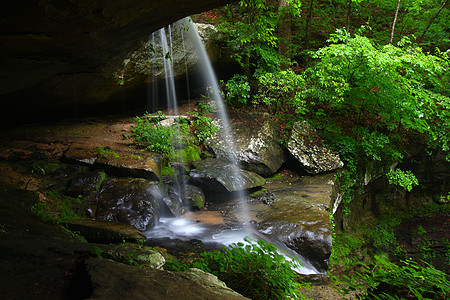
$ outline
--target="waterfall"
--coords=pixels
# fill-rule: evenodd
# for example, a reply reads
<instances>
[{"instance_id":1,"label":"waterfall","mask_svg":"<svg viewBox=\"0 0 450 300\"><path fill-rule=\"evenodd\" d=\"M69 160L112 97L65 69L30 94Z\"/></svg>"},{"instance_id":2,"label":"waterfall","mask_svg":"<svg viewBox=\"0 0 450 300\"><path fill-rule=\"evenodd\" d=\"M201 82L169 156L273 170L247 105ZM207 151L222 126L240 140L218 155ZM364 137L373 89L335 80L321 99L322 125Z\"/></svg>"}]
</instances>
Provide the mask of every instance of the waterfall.
<instances>
[{"instance_id":1,"label":"waterfall","mask_svg":"<svg viewBox=\"0 0 450 300\"><path fill-rule=\"evenodd\" d=\"M173 71L173 66L172 51L169 47L165 28L162 28L159 30L161 41L164 68L166 92L168 108L171 110L173 115L178 116L178 109L174 78ZM169 28L169 34L170 32L170 26Z\"/></svg>"},{"instance_id":2,"label":"waterfall","mask_svg":"<svg viewBox=\"0 0 450 300\"><path fill-rule=\"evenodd\" d=\"M206 243L219 243L223 245L228 245L239 242L243 242L245 237L249 236L256 240L262 239L284 247L279 243L268 239L265 235L258 232L251 226L246 200L246 192L241 190L237 194L243 228L224 228L217 224L200 221L201 216L190 217L185 215L181 218L161 218L159 224L145 233L149 239L156 239L167 238L177 240L184 240L199 239ZM232 177L239 182L243 181L235 144L233 133L218 82L205 48L196 28L190 19L186 18L176 23L181 27L179 31L182 41L183 50L186 51L185 40L188 47L192 46L199 58L202 78L210 92L217 111L221 129L220 131L221 137L228 144L230 154L228 158L231 164L234 165ZM178 115L178 111L173 68L172 25L159 30L165 79L167 100L167 106L173 115ZM290 255L301 260L304 266L296 270L300 273L307 274L319 273L314 267L291 250ZM180 180L184 176L175 176L175 186L178 197L183 197L187 182ZM223 218L220 211L210 211L202 211L205 220L209 218ZM185 68L187 73L188 65L185 57ZM189 85L188 77L186 78L188 89ZM152 35L152 42L156 37Z\"/></svg>"},{"instance_id":3,"label":"waterfall","mask_svg":"<svg viewBox=\"0 0 450 300\"><path fill-rule=\"evenodd\" d=\"M190 94L190 88L188 72L188 69L187 58L185 54L184 58L185 65L186 81L187 94L187 98L190 104L191 97ZM183 49L184 53L186 53L186 48L185 43L184 32L183 34L184 29L182 28L180 28L180 34L181 36Z\"/></svg>"},{"instance_id":4,"label":"waterfall","mask_svg":"<svg viewBox=\"0 0 450 300\"><path fill-rule=\"evenodd\" d=\"M230 154L229 159L234 166L239 166L239 161L236 155L236 146L229 119L225 106L221 91L219 87L217 78L214 71L203 43L191 19L186 18L181 21L188 28L187 32L191 42L193 43L194 48L200 56L201 69L203 78L207 85L207 86L212 88L212 96L219 115L221 126L222 139L226 141L230 148ZM246 195L245 191L239 191L238 196L240 200L240 207L244 220L244 224L247 229L250 219L245 200ZM235 168L235 173L233 177L242 182L242 174L239 172L240 168Z\"/></svg>"}]
</instances>

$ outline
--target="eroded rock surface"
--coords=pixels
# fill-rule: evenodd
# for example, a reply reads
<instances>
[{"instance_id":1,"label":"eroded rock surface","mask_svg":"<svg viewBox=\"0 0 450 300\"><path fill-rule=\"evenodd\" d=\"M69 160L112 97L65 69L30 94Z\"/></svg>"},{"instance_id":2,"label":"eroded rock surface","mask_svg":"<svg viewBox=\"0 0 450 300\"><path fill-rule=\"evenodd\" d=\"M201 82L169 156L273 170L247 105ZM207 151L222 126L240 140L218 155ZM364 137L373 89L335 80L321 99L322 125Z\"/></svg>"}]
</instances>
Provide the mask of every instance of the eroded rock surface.
<instances>
[{"instance_id":1,"label":"eroded rock surface","mask_svg":"<svg viewBox=\"0 0 450 300\"><path fill-rule=\"evenodd\" d=\"M234 143L226 139L219 133L212 138L208 139L205 144L213 151L217 158L229 161L233 161L234 156L243 168L263 176L268 177L275 173L286 159L283 149L277 141L279 134L278 129L272 125L270 121L266 121L260 124L246 122L242 124L238 123L234 124L232 132L235 139L235 150L230 146Z\"/></svg>"},{"instance_id":2,"label":"eroded rock surface","mask_svg":"<svg viewBox=\"0 0 450 300\"><path fill-rule=\"evenodd\" d=\"M168 299L196 299L200 300L207 299L229 300L234 299L248 299L226 287L223 283L216 279L212 279L215 275L209 275L199 270L194 270L183 272L173 272L144 268L136 269L134 267L107 260L94 258L88 260L86 264L87 271L91 279L93 286L93 294L90 299L157 299L165 300Z\"/></svg>"},{"instance_id":3,"label":"eroded rock surface","mask_svg":"<svg viewBox=\"0 0 450 300\"><path fill-rule=\"evenodd\" d=\"M97 217L104 220L111 221L119 221L133 226L142 231L154 225L159 220L159 206L165 194L165 190L160 183L139 178L128 179L126 178L114 178L104 182L101 187L98 203Z\"/></svg>"},{"instance_id":4,"label":"eroded rock surface","mask_svg":"<svg viewBox=\"0 0 450 300\"><path fill-rule=\"evenodd\" d=\"M269 180L265 186L267 193L277 200L269 204L249 204L249 211L253 219L257 221L255 229L271 238L284 244L310 261L314 267L323 272L328 268L328 259L331 253L332 241L329 211L332 199L332 193L335 182L335 174L330 173L323 175L317 175L312 177L306 176L301 177L293 174L287 174L280 178Z\"/></svg>"},{"instance_id":5,"label":"eroded rock surface","mask_svg":"<svg viewBox=\"0 0 450 300\"><path fill-rule=\"evenodd\" d=\"M311 174L318 174L318 173L330 171L343 167L344 165L337 153L329 149L322 144L321 140L316 131L307 121L301 121L294 124L290 138L287 147L291 154L298 160L305 170Z\"/></svg>"},{"instance_id":6,"label":"eroded rock surface","mask_svg":"<svg viewBox=\"0 0 450 300\"><path fill-rule=\"evenodd\" d=\"M264 185L266 180L258 174L246 170L242 170L236 166L222 161L218 159L208 158L209 159L194 162L195 169L191 170L190 175L190 183L198 186L207 191L226 191L231 192L244 190Z\"/></svg>"}]
</instances>

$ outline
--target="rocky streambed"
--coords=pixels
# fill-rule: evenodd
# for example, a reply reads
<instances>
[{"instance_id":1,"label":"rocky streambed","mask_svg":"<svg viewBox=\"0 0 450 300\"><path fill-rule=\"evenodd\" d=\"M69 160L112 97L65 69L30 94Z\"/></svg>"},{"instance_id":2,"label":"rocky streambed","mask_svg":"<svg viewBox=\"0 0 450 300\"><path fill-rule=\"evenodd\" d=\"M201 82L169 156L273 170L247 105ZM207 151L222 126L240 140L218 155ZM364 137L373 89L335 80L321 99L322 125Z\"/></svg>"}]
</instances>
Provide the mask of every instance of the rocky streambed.
<instances>
[{"instance_id":1,"label":"rocky streambed","mask_svg":"<svg viewBox=\"0 0 450 300\"><path fill-rule=\"evenodd\" d=\"M236 172L227 160L227 152L222 141L215 144L209 140L209 148L215 157L193 164L189 173L183 175L186 179L182 195L178 191L179 182L161 175L161 159L157 154L145 153L135 150L132 141L127 138L132 122L129 118L115 119L94 120L94 119L43 126L29 126L1 133L0 181L7 191L3 194L2 201L12 201L9 192L13 188L30 192L35 202L27 208L36 207L36 203L52 201L50 191L58 190L66 197L77 200L76 208L83 212L89 220L77 220L67 225L71 229L82 233L89 243L107 243L121 241L137 241L152 236L150 232L165 222L172 222L178 217L204 228L211 236L227 238L227 234L241 228L243 223L250 222L255 235L285 247L309 261L313 270L323 272L327 267L327 260L331 252L331 237L328 216L332 202L334 173L311 176L292 171L298 168L298 163L289 152L273 143L274 138L266 133L275 131L268 123L249 130L234 129L238 141L237 156L246 170L239 170L242 183L232 179ZM81 263L73 265L69 264L61 268L81 268L76 276L83 278L90 277L91 296L100 293L101 287L108 289L113 285L102 280L95 282L100 269L112 267L124 262L116 259L114 264L99 267L105 262L92 260L92 250L66 244L57 251L68 251L67 258ZM14 230L8 230L12 219L2 219L2 233L9 240L31 238L26 234L11 235ZM16 253L20 244L10 245L6 242L4 249ZM66 290L72 279L58 278L65 283L58 288ZM120 223L127 227L120 228L110 225ZM110 272L118 276L129 271ZM236 193L243 190L245 194L244 198ZM244 131L252 136L240 135ZM43 261L50 258L44 254ZM32 217L33 222L41 222ZM245 205L247 210L240 209Z\"/></svg>"}]
</instances>

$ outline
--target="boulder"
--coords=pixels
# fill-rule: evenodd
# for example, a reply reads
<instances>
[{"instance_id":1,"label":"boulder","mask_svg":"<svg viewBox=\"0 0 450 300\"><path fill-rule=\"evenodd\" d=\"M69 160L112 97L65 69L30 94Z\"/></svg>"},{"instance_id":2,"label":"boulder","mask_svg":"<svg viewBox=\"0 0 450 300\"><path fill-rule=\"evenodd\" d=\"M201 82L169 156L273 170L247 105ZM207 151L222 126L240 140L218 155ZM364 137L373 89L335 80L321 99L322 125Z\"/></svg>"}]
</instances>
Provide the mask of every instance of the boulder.
<instances>
[{"instance_id":1,"label":"boulder","mask_svg":"<svg viewBox=\"0 0 450 300\"><path fill-rule=\"evenodd\" d=\"M228 300L235 299L248 299L230 289L222 282L214 278L214 275L207 274L199 270L190 270L183 272L172 272L150 268L138 268L110 260L91 258L86 261L86 269L92 282L93 292L91 299L150 299L154 300L177 299L201 300L206 299Z\"/></svg>"},{"instance_id":2,"label":"boulder","mask_svg":"<svg viewBox=\"0 0 450 300\"><path fill-rule=\"evenodd\" d=\"M179 216L185 213L186 211L185 207L184 206L183 200L181 197L182 192L183 191L179 190L184 188L181 186L175 187L177 186L169 186L168 189L168 194L163 199L163 201L168 209L168 213L172 216ZM162 216L164 213L162 210L161 212Z\"/></svg>"},{"instance_id":3,"label":"boulder","mask_svg":"<svg viewBox=\"0 0 450 300\"><path fill-rule=\"evenodd\" d=\"M147 41L143 41L139 47L134 51L129 53L116 73L120 74L123 85L131 86L152 80L164 80L165 76L164 59L173 65L173 72L172 76L176 79L181 78L185 78L187 74L194 73L198 73L200 70L199 62L201 62L200 57L194 46L187 37L187 26L182 19L169 27L162 28L152 33ZM194 23L197 29L208 54L210 61L213 63L219 60L221 56L221 49L220 45L225 43L224 36L212 24L206 24ZM171 39L167 43L170 48L170 57L166 54L167 50L163 50L161 39L162 31L166 39Z\"/></svg>"},{"instance_id":4,"label":"boulder","mask_svg":"<svg viewBox=\"0 0 450 300\"><path fill-rule=\"evenodd\" d=\"M152 153L145 156L116 153L116 155L102 155L96 160L95 165L97 167L103 169L108 173L119 176L126 177L138 177L153 180L159 180L161 177L162 160L160 154Z\"/></svg>"},{"instance_id":5,"label":"boulder","mask_svg":"<svg viewBox=\"0 0 450 300\"><path fill-rule=\"evenodd\" d=\"M204 208L206 199L204 194L202 190L198 187L191 185L187 185L186 187L184 196L183 201L185 206L189 208L193 208L200 209Z\"/></svg>"},{"instance_id":6,"label":"boulder","mask_svg":"<svg viewBox=\"0 0 450 300\"><path fill-rule=\"evenodd\" d=\"M142 231L154 225L159 219L159 206L166 193L161 183L139 178L130 179L122 178L113 178L104 182L101 187L98 203L97 216L98 218L109 221L119 221L133 226Z\"/></svg>"},{"instance_id":7,"label":"boulder","mask_svg":"<svg viewBox=\"0 0 450 300\"><path fill-rule=\"evenodd\" d=\"M268 177L274 174L286 160L284 151L277 141L279 134L278 129L274 127L270 121L266 120L260 126L254 122L237 123L233 124L232 135L233 133L235 149L231 148L232 142L223 138L220 132L213 137L208 139L205 144L215 155L218 159L226 160L232 162L235 157L243 168L263 176Z\"/></svg>"},{"instance_id":8,"label":"boulder","mask_svg":"<svg viewBox=\"0 0 450 300\"><path fill-rule=\"evenodd\" d=\"M96 168L105 170L108 174L125 177L137 177L152 180L159 180L161 176L162 160L160 155L156 153L152 153L144 155L140 153L125 152L106 147L102 147L92 148L92 145L87 145L79 144L77 145L71 145L63 155L63 159L67 161L83 165L92 166Z\"/></svg>"},{"instance_id":9,"label":"boulder","mask_svg":"<svg viewBox=\"0 0 450 300\"><path fill-rule=\"evenodd\" d=\"M224 162L218 159L208 158L209 159L194 162L194 168L190 173L190 178L189 183L200 187L206 191L217 191L215 192L226 191L231 192L240 191L261 186L265 184L265 179L258 174L245 170L243 170L234 165Z\"/></svg>"},{"instance_id":10,"label":"boulder","mask_svg":"<svg viewBox=\"0 0 450 300\"><path fill-rule=\"evenodd\" d=\"M329 214L335 182L335 174L331 173L321 175L300 177L297 175L288 175L269 181L265 186L266 192L273 196L278 201L272 202L270 206L264 205L257 213L256 219L257 219L256 229L260 232L274 240L278 241L307 259L318 271L322 272L326 270L328 266L328 259L331 253L332 246L331 225L329 218ZM253 210L252 206L248 210Z\"/></svg>"},{"instance_id":11,"label":"boulder","mask_svg":"<svg viewBox=\"0 0 450 300\"><path fill-rule=\"evenodd\" d=\"M101 181L105 177L98 171L86 171L77 174L72 178L67 189L66 189L65 193L71 196L76 197L80 195L84 196L89 194L95 191L100 187Z\"/></svg>"},{"instance_id":12,"label":"boulder","mask_svg":"<svg viewBox=\"0 0 450 300\"><path fill-rule=\"evenodd\" d=\"M78 232L89 242L102 243L106 244L115 243L120 243L124 241L129 242L137 242L140 240L144 240L147 238L142 233L135 228L129 225L115 222L110 222L98 220L82 220L78 221L66 222L67 228L73 231Z\"/></svg>"},{"instance_id":13,"label":"boulder","mask_svg":"<svg viewBox=\"0 0 450 300\"><path fill-rule=\"evenodd\" d=\"M344 165L337 153L329 149L323 145L319 136L315 129L306 121L301 121L294 124L287 148L292 155L296 158L307 172L311 174L316 174L342 168Z\"/></svg>"}]
</instances>

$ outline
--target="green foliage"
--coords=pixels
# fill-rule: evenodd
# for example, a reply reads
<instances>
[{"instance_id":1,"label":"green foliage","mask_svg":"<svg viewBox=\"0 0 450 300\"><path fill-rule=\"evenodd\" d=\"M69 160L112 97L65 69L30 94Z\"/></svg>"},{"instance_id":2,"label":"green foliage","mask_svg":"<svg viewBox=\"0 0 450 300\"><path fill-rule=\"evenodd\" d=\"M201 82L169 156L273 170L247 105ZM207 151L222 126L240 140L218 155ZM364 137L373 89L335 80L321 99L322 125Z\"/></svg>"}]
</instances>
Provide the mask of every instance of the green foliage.
<instances>
[{"instance_id":1,"label":"green foliage","mask_svg":"<svg viewBox=\"0 0 450 300\"><path fill-rule=\"evenodd\" d=\"M450 282L447 278L445 273L424 262L422 266L410 259L401 261L401 265L397 265L388 261L384 258L380 256L376 256L375 264L371 266L363 265L364 271L354 276L344 276L345 282L349 287L340 290L344 295L351 291L356 291L358 299L405 299L414 296L414 299L439 299L439 297L444 297L450 295Z\"/></svg>"},{"instance_id":2,"label":"green foliage","mask_svg":"<svg viewBox=\"0 0 450 300\"><path fill-rule=\"evenodd\" d=\"M391 45L379 46L366 37L356 35L352 37L344 30L338 30L329 40L332 44L317 51L312 56L318 60L315 66L306 70L305 77L308 88L304 93L309 111L308 116L316 127L322 131L323 136L331 148L338 150L354 182L363 177L366 166L375 161L381 165L388 166L401 160L405 151L413 145L425 145L432 148L440 148L444 151L449 151L450 129L450 99L447 92L449 84L448 76L449 64L446 53L440 54L441 57L424 54L420 48L412 46L404 39L402 48ZM394 172L389 174L392 183L401 183L407 190L417 183L409 173ZM320 115L311 113L321 110ZM349 180L350 188L355 184Z\"/></svg>"},{"instance_id":3,"label":"green foliage","mask_svg":"<svg viewBox=\"0 0 450 300\"><path fill-rule=\"evenodd\" d=\"M228 37L229 44L233 49L237 49L233 57L239 62L245 71L248 78L250 76L250 67L255 67L261 70L272 72L279 70L281 65L290 63L282 56L278 54L277 46L278 42L277 29L282 15L289 15L292 17L300 17L300 8L301 2L296 0L289 1L290 5L280 11L276 2L261 0L240 0L237 5L231 4L222 9L223 18L218 25L218 29L225 33Z\"/></svg>"},{"instance_id":4,"label":"green foliage","mask_svg":"<svg viewBox=\"0 0 450 300\"><path fill-rule=\"evenodd\" d=\"M339 265L348 267L350 266L354 266L360 263L360 259L359 255L357 255L365 244L364 238L360 235L355 234L352 236L347 233L340 233L338 234L334 234L333 239L333 244L332 253L330 257L330 265Z\"/></svg>"},{"instance_id":5,"label":"green foliage","mask_svg":"<svg viewBox=\"0 0 450 300\"><path fill-rule=\"evenodd\" d=\"M95 245L91 245L89 248L89 252L94 256L97 258L102 258L102 255L104 251L103 249Z\"/></svg>"},{"instance_id":6,"label":"green foliage","mask_svg":"<svg viewBox=\"0 0 450 300\"><path fill-rule=\"evenodd\" d=\"M119 158L121 156L118 153L112 150L107 147L94 147L94 150L101 156L103 156L115 158Z\"/></svg>"},{"instance_id":7,"label":"green foliage","mask_svg":"<svg viewBox=\"0 0 450 300\"><path fill-rule=\"evenodd\" d=\"M251 88L246 76L238 74L235 74L232 78L227 81L226 86L224 92L226 101L234 106L238 103L243 104L247 104L250 97Z\"/></svg>"},{"instance_id":8,"label":"green foliage","mask_svg":"<svg viewBox=\"0 0 450 300\"><path fill-rule=\"evenodd\" d=\"M59 223L80 219L81 198L74 198L64 195L58 190L52 190L46 192L31 208L32 213L41 219L46 222Z\"/></svg>"},{"instance_id":9,"label":"green foliage","mask_svg":"<svg viewBox=\"0 0 450 300\"><path fill-rule=\"evenodd\" d=\"M200 254L202 258L189 266L198 268L216 275L230 287L245 296L255 299L282 299L301 296L296 288L300 285L295 280L295 273L290 269L298 264L296 261L289 261L282 255L277 252L279 249L273 245L263 241L256 242L246 239L247 244L241 243L234 244L219 251L205 252ZM164 266L179 271L186 270L186 266L172 260Z\"/></svg>"},{"instance_id":10,"label":"green foliage","mask_svg":"<svg viewBox=\"0 0 450 300\"><path fill-rule=\"evenodd\" d=\"M212 136L219 131L218 127L214 124L212 118L206 116L198 115L191 121L191 131L193 134L195 143L199 145L203 143L207 138Z\"/></svg>"},{"instance_id":11,"label":"green foliage","mask_svg":"<svg viewBox=\"0 0 450 300\"><path fill-rule=\"evenodd\" d=\"M137 142L142 143L147 150L156 152L162 154L166 159L172 156L174 149L173 145L177 143L181 144L189 142L189 129L185 123L179 122L171 126L163 126L158 123L164 117L160 111L155 119L148 113L145 114L143 118L139 117L134 117L135 123L131 130L132 136Z\"/></svg>"},{"instance_id":12,"label":"green foliage","mask_svg":"<svg viewBox=\"0 0 450 300\"><path fill-rule=\"evenodd\" d=\"M395 169L386 174L388 178L390 184L394 184L403 187L406 191L411 191L413 187L419 185L418 181L414 174L410 171L409 170L405 171L403 171L400 169Z\"/></svg>"},{"instance_id":13,"label":"green foliage","mask_svg":"<svg viewBox=\"0 0 450 300\"><path fill-rule=\"evenodd\" d=\"M275 112L282 108L290 108L297 113L303 113L306 111L305 102L303 95L303 91L305 86L305 82L302 76L295 74L291 69L285 71L281 71L274 73L263 73L258 79L259 86L258 93L255 95L253 103L257 105L265 105Z\"/></svg>"}]
</instances>

